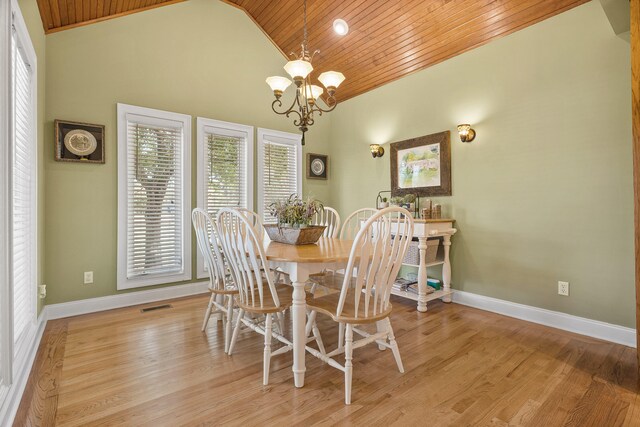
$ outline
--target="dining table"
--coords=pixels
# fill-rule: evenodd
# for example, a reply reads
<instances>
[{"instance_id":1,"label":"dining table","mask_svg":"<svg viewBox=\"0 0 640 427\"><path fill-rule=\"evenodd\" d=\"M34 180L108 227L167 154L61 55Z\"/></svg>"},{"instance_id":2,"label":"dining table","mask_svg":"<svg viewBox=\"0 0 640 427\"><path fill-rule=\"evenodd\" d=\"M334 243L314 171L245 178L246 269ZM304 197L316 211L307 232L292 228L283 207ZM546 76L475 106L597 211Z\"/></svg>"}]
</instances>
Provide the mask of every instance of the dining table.
<instances>
[{"instance_id":1,"label":"dining table","mask_svg":"<svg viewBox=\"0 0 640 427\"><path fill-rule=\"evenodd\" d=\"M288 274L292 283L292 300L291 315L292 321L293 365L294 383L296 387L304 387L305 369L305 349L307 337L305 333L306 317L306 299L305 286L311 274L318 273L326 269L334 270L344 268L348 262L353 240L325 237L321 237L316 244L294 245L270 241L265 243L265 254L271 268L276 268Z\"/></svg>"}]
</instances>

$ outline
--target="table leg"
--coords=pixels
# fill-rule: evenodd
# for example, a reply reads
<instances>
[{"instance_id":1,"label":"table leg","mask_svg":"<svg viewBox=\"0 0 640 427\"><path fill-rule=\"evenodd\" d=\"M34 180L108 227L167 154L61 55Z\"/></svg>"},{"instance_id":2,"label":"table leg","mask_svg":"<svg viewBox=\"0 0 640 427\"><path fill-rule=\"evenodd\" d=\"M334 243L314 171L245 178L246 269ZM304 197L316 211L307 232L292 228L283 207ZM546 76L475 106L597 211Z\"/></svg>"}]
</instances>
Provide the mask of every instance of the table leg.
<instances>
[{"instance_id":1,"label":"table leg","mask_svg":"<svg viewBox=\"0 0 640 427\"><path fill-rule=\"evenodd\" d=\"M452 302L450 293L451 277L451 269L449 253L450 253L451 239L451 234L445 234L443 239L444 249L444 262L442 270L443 284L443 290L448 294L442 298L442 301L446 303Z\"/></svg>"},{"instance_id":2,"label":"table leg","mask_svg":"<svg viewBox=\"0 0 640 427\"><path fill-rule=\"evenodd\" d=\"M293 366L294 382L296 387L303 387L306 368L305 365L305 352L306 339L305 335L306 315L305 284L309 275L297 270L296 274L291 276L293 284L293 298L291 310L293 343Z\"/></svg>"},{"instance_id":3,"label":"table leg","mask_svg":"<svg viewBox=\"0 0 640 427\"><path fill-rule=\"evenodd\" d=\"M427 312L427 295L426 291L427 281L426 256L427 244L427 237L419 237L419 246L418 244L420 263L419 261L418 278L418 299L417 310L420 312Z\"/></svg>"}]
</instances>

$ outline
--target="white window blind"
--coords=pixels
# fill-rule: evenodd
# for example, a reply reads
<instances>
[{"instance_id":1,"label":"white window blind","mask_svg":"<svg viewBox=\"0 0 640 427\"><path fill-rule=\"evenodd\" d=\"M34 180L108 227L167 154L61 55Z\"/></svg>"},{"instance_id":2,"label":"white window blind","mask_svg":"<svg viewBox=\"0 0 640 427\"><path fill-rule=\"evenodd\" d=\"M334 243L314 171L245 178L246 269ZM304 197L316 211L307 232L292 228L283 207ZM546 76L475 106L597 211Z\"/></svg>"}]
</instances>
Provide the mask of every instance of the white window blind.
<instances>
[{"instance_id":1,"label":"white window blind","mask_svg":"<svg viewBox=\"0 0 640 427\"><path fill-rule=\"evenodd\" d=\"M301 135L262 129L258 129L258 138L259 180L259 192L258 197L259 211L265 223L273 223L277 220L269 214L269 207L273 202L287 198L292 194L302 195Z\"/></svg>"},{"instance_id":2,"label":"white window blind","mask_svg":"<svg viewBox=\"0 0 640 427\"><path fill-rule=\"evenodd\" d=\"M12 32L12 113L13 118L12 129L13 142L12 146L11 197L11 218L12 232L11 236L13 300L13 337L16 344L20 342L35 321L36 285L36 184L35 180L37 156L35 138L35 125L34 78L33 71L15 27Z\"/></svg>"},{"instance_id":3,"label":"white window blind","mask_svg":"<svg viewBox=\"0 0 640 427\"><path fill-rule=\"evenodd\" d=\"M190 177L190 116L118 104L119 152L119 239L125 240L119 242L118 288L129 288L190 279Z\"/></svg>"},{"instance_id":4,"label":"white window blind","mask_svg":"<svg viewBox=\"0 0 640 427\"><path fill-rule=\"evenodd\" d=\"M197 122L198 157L198 191L197 206L204 209L214 218L221 207L239 207L253 209L253 127L239 124L198 117ZM198 278L208 277L201 255L198 251Z\"/></svg>"}]
</instances>

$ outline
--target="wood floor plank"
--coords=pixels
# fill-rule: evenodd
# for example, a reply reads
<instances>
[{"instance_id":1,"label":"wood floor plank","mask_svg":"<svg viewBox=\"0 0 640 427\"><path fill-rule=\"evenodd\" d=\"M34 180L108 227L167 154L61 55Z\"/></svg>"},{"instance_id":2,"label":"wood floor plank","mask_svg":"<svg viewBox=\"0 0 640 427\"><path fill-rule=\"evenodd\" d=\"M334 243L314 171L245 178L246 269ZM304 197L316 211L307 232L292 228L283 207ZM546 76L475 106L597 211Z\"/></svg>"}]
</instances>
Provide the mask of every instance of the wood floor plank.
<instances>
[{"instance_id":1,"label":"wood floor plank","mask_svg":"<svg viewBox=\"0 0 640 427\"><path fill-rule=\"evenodd\" d=\"M54 426L56 414L60 380L64 358L68 323L65 319L49 321L43 336L23 396L14 421L14 426Z\"/></svg>"},{"instance_id":2,"label":"wood floor plank","mask_svg":"<svg viewBox=\"0 0 640 427\"><path fill-rule=\"evenodd\" d=\"M417 313L414 304L394 297L392 320L405 368L405 374L398 373L391 351L380 351L373 345L355 350L352 405L344 405L343 373L308 355L305 388L293 388L291 352L273 358L269 386L262 386L262 337L249 330L241 332L233 356L223 354L224 339L219 323L211 322L204 334L199 327L207 301L206 295L169 301L172 308L142 314L138 306L49 322L14 425L54 426L103 426L124 425L149 426L234 425L330 425L441 426L458 425L525 426L586 425L639 426L640 411L637 369L634 349L454 304L430 303L428 314ZM318 323L327 347L333 347L337 341L337 327L330 319L321 316Z\"/></svg>"}]
</instances>

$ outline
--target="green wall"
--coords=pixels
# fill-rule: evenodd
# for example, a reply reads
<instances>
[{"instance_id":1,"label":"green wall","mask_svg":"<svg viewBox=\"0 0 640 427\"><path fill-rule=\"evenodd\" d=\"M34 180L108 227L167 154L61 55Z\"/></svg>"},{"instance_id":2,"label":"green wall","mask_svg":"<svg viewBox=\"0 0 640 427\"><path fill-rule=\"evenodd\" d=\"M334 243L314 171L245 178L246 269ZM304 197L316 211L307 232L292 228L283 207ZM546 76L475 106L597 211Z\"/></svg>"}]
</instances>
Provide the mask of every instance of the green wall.
<instances>
[{"instance_id":1,"label":"green wall","mask_svg":"<svg viewBox=\"0 0 640 427\"><path fill-rule=\"evenodd\" d=\"M39 284L43 283L44 279L43 268L45 264L45 246L44 242L45 232L44 230L45 220L44 210L45 206L45 175L44 168L45 146L45 95L46 91L45 84L46 67L45 50L46 41L42 23L36 2L31 0L19 0L18 4L28 29L37 58L37 85L38 95L37 118L38 124L37 131L38 153L38 270L37 279ZM38 298L38 314L43 307L42 300Z\"/></svg>"},{"instance_id":2,"label":"green wall","mask_svg":"<svg viewBox=\"0 0 640 427\"><path fill-rule=\"evenodd\" d=\"M199 116L292 132L296 131L290 121L273 113L270 106L273 97L265 81L266 76L285 73L282 68L286 60L247 16L242 11L218 1L193 0L47 36L46 160L46 256L45 278L48 284L47 304L116 294L117 173L116 106L118 102L188 114L194 116L192 157L193 161L192 202L195 206L195 117ZM55 119L71 120L106 125L106 165L55 163L53 155L53 123ZM321 118L307 135L307 150L326 154L329 148L329 119ZM328 181L304 182L304 190L323 200L329 196ZM82 285L84 271L94 271L94 285ZM193 269L195 279L195 242L194 238Z\"/></svg>"},{"instance_id":3,"label":"green wall","mask_svg":"<svg viewBox=\"0 0 640 427\"><path fill-rule=\"evenodd\" d=\"M459 231L452 246L454 288L630 327L634 326L632 187L629 44L614 35L599 2L592 2L345 102L314 126L308 137L308 151L330 154L330 181L305 181L305 189L344 214L374 203L377 191L389 189L389 149L382 159L372 159L367 151L370 143L387 143L450 129L453 133L458 122L472 122L479 135L472 144L463 144L452 134L453 196L440 198L445 214L455 217ZM263 78L281 72L284 58L244 13L218 1L194 0L46 36L45 221L45 275L49 293L47 304L116 294L116 102L122 102L292 132L291 122L270 112L271 96ZM53 119L76 120L106 125L106 165L58 164L53 159ZM571 282L571 296L557 296L557 280ZM82 271L94 271L95 284L82 286Z\"/></svg>"},{"instance_id":4,"label":"green wall","mask_svg":"<svg viewBox=\"0 0 640 427\"><path fill-rule=\"evenodd\" d=\"M453 288L630 327L634 327L633 232L630 84L630 44L615 36L598 1L589 3L338 105L331 119L332 202L343 215L360 207L373 206L377 191L390 189L388 144L385 157L373 160L368 152L369 143L387 143L451 129L453 197L439 197L446 215L456 218L458 231L452 245ZM462 144L454 131L458 123L471 122L479 135L472 144ZM557 296L557 280L570 281L570 297Z\"/></svg>"}]
</instances>

